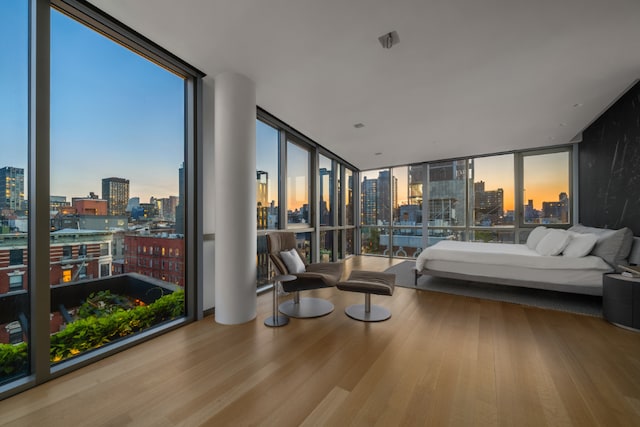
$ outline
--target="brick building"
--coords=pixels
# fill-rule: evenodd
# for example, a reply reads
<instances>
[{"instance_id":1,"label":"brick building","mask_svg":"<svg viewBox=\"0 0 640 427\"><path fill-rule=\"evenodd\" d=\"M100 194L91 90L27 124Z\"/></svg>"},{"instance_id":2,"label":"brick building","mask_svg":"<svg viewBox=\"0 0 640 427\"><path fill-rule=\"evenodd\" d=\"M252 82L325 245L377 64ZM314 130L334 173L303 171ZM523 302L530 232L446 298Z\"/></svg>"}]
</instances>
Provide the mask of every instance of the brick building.
<instances>
[{"instance_id":1,"label":"brick building","mask_svg":"<svg viewBox=\"0 0 640 427\"><path fill-rule=\"evenodd\" d=\"M50 243L50 285L54 285L64 283L107 276L111 275L112 256L111 251L112 233L108 231L78 230L67 230L51 232ZM0 294L4 294L12 291L27 290L28 278L28 239L26 234L5 234L0 236Z\"/></svg>"},{"instance_id":2,"label":"brick building","mask_svg":"<svg viewBox=\"0 0 640 427\"><path fill-rule=\"evenodd\" d=\"M151 235L127 234L124 239L125 256L124 263L124 273L134 272L175 284L184 288L184 238L180 235L171 234Z\"/></svg>"},{"instance_id":3,"label":"brick building","mask_svg":"<svg viewBox=\"0 0 640 427\"><path fill-rule=\"evenodd\" d=\"M99 199L79 198L73 198L72 202L72 206L76 208L78 214L83 215L107 215L108 209L108 201Z\"/></svg>"}]
</instances>

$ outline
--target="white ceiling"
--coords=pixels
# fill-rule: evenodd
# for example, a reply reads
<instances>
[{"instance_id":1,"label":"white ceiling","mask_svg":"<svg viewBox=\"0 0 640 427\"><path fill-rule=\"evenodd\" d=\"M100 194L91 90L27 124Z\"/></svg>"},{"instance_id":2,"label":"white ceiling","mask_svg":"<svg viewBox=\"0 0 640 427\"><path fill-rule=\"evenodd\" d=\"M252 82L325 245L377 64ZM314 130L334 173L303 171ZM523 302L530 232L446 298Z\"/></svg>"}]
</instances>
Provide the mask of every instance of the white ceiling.
<instances>
[{"instance_id":1,"label":"white ceiling","mask_svg":"<svg viewBox=\"0 0 640 427\"><path fill-rule=\"evenodd\" d=\"M640 77L640 0L184 0L90 0L96 6L214 78L220 72L233 71L246 75L256 83L258 105L361 169L365 169L568 143ZM399 33L400 43L387 51L381 47L377 37L394 30ZM357 130L353 124L362 122L366 127Z\"/></svg>"}]
</instances>

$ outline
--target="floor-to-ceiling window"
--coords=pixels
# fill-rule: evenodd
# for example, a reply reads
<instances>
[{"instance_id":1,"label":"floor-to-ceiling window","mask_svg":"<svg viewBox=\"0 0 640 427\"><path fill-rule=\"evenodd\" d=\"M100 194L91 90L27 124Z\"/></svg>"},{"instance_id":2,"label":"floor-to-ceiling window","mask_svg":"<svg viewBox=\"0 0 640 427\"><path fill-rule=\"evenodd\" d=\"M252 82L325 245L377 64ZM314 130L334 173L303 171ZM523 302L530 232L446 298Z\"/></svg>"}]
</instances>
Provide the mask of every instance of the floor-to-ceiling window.
<instances>
[{"instance_id":1,"label":"floor-to-ceiling window","mask_svg":"<svg viewBox=\"0 0 640 427\"><path fill-rule=\"evenodd\" d=\"M390 252L390 228L392 199L392 178L388 169L360 171L360 215L361 253L380 255L388 255Z\"/></svg>"},{"instance_id":2,"label":"floor-to-ceiling window","mask_svg":"<svg viewBox=\"0 0 640 427\"><path fill-rule=\"evenodd\" d=\"M30 321L28 258L29 243L27 178L29 174L28 149L29 82L28 77L29 25L28 0L7 0L0 3L0 99L0 386L27 375L30 371L29 357Z\"/></svg>"},{"instance_id":3,"label":"floor-to-ceiling window","mask_svg":"<svg viewBox=\"0 0 640 427\"><path fill-rule=\"evenodd\" d=\"M343 188L342 195L343 195L341 204L344 208L344 216L340 215L341 225L343 226L344 256L340 256L343 258L354 254L355 248L355 214L354 191L354 172L351 168L344 167L344 177L342 187Z\"/></svg>"},{"instance_id":4,"label":"floor-to-ceiling window","mask_svg":"<svg viewBox=\"0 0 640 427\"><path fill-rule=\"evenodd\" d=\"M70 302L54 312L51 329L53 345L57 347L53 363L97 347L89 342L77 344L74 349L59 343L62 337L94 318L99 319L119 310L135 313L176 292L181 292L185 285L184 260L184 219L175 210L184 200L184 189L180 187L185 145L184 78L172 73L54 9L51 14L51 145L50 194L66 201L64 206L55 207L51 236L51 285L68 284L131 273L138 273L156 280L143 295L127 295L117 282L106 284L79 305ZM110 337L87 337L103 346L102 338L111 341Z\"/></svg>"},{"instance_id":5,"label":"floor-to-ceiling window","mask_svg":"<svg viewBox=\"0 0 640 427\"><path fill-rule=\"evenodd\" d=\"M201 146L196 128L202 74L127 28L123 28L95 8L73 0L12 0L0 4L0 34L4 37L0 53L0 109L0 144L7 167L0 165L3 183L9 184L1 210L0 257L0 318L13 317L0 329L0 399L134 344L139 338L153 336L195 317L198 311L193 290L197 283L197 225L195 209L197 149ZM6 275L7 290L2 289L2 274Z\"/></svg>"},{"instance_id":6,"label":"floor-to-ceiling window","mask_svg":"<svg viewBox=\"0 0 640 427\"><path fill-rule=\"evenodd\" d=\"M466 160L452 160L448 161L429 163L427 179L428 183L427 218L428 235L427 246L431 245L442 239L466 240L467 176Z\"/></svg>"},{"instance_id":7,"label":"floor-to-ceiling window","mask_svg":"<svg viewBox=\"0 0 640 427\"><path fill-rule=\"evenodd\" d=\"M279 131L274 127L260 120L256 120L256 209L258 234L257 239L257 286L261 287L270 281L269 261L266 236L266 230L276 230L280 227L279 200L279 186L280 178L279 157L280 153L279 146Z\"/></svg>"},{"instance_id":8,"label":"floor-to-ceiling window","mask_svg":"<svg viewBox=\"0 0 640 427\"><path fill-rule=\"evenodd\" d=\"M572 224L571 175L572 145L550 149L532 150L510 153L458 159L360 172L361 253L401 257L416 257L424 248L445 239L511 243L523 243L533 228L540 224L561 227Z\"/></svg>"},{"instance_id":9,"label":"floor-to-ceiling window","mask_svg":"<svg viewBox=\"0 0 640 427\"><path fill-rule=\"evenodd\" d=\"M311 154L310 149L306 147L301 143L295 142L289 137L286 146L286 198L287 228L296 232L297 246L307 262L311 262L313 258L312 247L312 229L311 216L313 207L311 201ZM310 231L301 231L306 228Z\"/></svg>"},{"instance_id":10,"label":"floor-to-ceiling window","mask_svg":"<svg viewBox=\"0 0 640 427\"><path fill-rule=\"evenodd\" d=\"M336 191L339 191L339 175L336 174L335 163L332 159L320 154L319 159L318 179L319 191L318 197L319 201L318 210L320 230L319 233L319 240L320 260L326 262L332 260L334 256L334 242L337 242L337 236L332 227L336 224Z\"/></svg>"},{"instance_id":11,"label":"floor-to-ceiling window","mask_svg":"<svg viewBox=\"0 0 640 427\"><path fill-rule=\"evenodd\" d=\"M293 231L296 237L298 249L308 262L337 261L354 254L354 232L356 228L354 221L354 167L334 155L267 112L258 107L256 125L256 157L257 251L257 292L270 288L273 271L268 257L266 235L280 231Z\"/></svg>"},{"instance_id":12,"label":"floor-to-ceiling window","mask_svg":"<svg viewBox=\"0 0 640 427\"><path fill-rule=\"evenodd\" d=\"M422 190L424 171L424 165L415 165L392 168L394 186L393 209L392 235L393 245L393 256L415 258L422 249Z\"/></svg>"}]
</instances>

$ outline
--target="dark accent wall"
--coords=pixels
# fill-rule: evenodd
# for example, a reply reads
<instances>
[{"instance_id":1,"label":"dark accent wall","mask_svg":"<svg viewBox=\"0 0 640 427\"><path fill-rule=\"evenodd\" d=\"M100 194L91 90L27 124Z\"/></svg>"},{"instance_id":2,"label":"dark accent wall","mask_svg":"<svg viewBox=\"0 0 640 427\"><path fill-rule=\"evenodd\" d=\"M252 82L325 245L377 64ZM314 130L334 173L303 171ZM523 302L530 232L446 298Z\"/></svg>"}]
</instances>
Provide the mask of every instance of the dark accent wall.
<instances>
[{"instance_id":1,"label":"dark accent wall","mask_svg":"<svg viewBox=\"0 0 640 427\"><path fill-rule=\"evenodd\" d=\"M631 228L636 236L640 236L640 83L637 83L583 132L583 138L579 146L579 220L584 225L617 229L625 226Z\"/></svg>"}]
</instances>

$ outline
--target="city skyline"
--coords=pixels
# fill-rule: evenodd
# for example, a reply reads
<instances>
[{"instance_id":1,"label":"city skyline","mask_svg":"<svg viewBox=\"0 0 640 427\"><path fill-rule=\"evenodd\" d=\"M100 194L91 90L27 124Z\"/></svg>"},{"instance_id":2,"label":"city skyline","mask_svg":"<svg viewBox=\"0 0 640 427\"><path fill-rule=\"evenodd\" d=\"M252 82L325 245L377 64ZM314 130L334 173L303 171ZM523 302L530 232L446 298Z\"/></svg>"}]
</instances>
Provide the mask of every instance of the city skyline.
<instances>
[{"instance_id":1,"label":"city skyline","mask_svg":"<svg viewBox=\"0 0 640 427\"><path fill-rule=\"evenodd\" d=\"M183 79L58 12L51 10L51 56L50 195L85 198L91 192L100 193L101 179L120 175L131 181L130 195L148 201L151 197L162 198L179 194L178 170L184 159L184 83ZM7 2L7 13L0 17L0 35L5 43L0 60L0 91L4 95L0 101L0 167L16 167L25 169L25 198L28 199L28 2Z\"/></svg>"}]
</instances>

